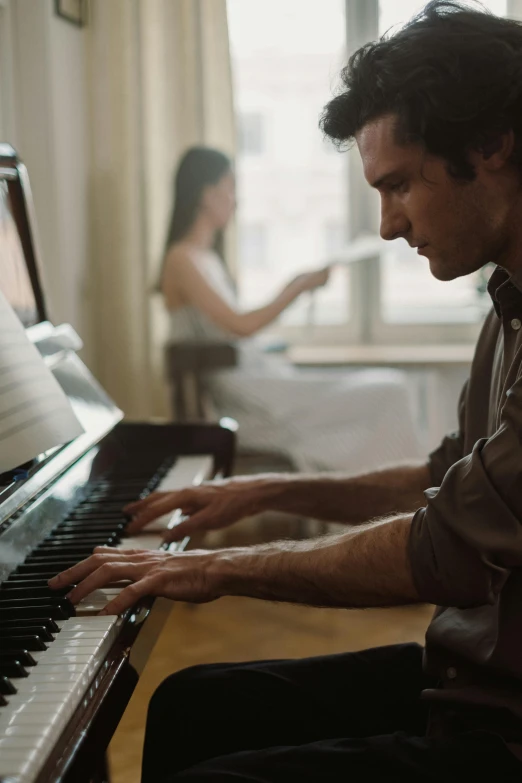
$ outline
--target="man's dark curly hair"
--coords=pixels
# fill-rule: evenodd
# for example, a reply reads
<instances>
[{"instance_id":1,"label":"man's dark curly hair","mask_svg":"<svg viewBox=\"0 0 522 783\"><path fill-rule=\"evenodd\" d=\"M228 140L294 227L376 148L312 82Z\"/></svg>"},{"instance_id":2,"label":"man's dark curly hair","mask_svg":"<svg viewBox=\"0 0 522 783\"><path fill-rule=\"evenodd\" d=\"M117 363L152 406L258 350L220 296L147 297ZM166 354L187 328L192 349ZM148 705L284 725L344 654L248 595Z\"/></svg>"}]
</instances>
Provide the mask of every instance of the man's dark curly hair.
<instances>
[{"instance_id":1,"label":"man's dark curly hair","mask_svg":"<svg viewBox=\"0 0 522 783\"><path fill-rule=\"evenodd\" d=\"M478 3L465 4L448 0L435 0L395 34L386 34L380 40L364 45L351 56L341 75L342 83L341 91L326 106L321 118L321 127L325 134L340 144L352 141L356 133L369 122L389 113L397 117L397 143L421 143L429 153L446 159L449 173L456 178L472 180L476 174L467 156L470 150L489 150L502 133L513 130L516 142L511 161L522 171L522 24L492 15Z\"/></svg>"}]
</instances>

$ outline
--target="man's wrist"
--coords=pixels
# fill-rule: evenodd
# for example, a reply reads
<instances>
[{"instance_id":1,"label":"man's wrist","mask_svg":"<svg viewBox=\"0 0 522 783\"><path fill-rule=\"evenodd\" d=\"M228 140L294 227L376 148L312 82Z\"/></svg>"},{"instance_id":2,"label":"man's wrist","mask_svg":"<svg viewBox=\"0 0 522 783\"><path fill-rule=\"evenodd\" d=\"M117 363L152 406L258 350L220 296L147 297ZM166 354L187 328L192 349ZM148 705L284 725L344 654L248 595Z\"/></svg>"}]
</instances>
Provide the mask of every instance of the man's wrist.
<instances>
[{"instance_id":1,"label":"man's wrist","mask_svg":"<svg viewBox=\"0 0 522 783\"><path fill-rule=\"evenodd\" d=\"M207 566L207 575L217 592L222 596L243 594L251 571L253 553L249 547L241 547L219 550L211 554Z\"/></svg>"},{"instance_id":2,"label":"man's wrist","mask_svg":"<svg viewBox=\"0 0 522 783\"><path fill-rule=\"evenodd\" d=\"M253 513L259 513L264 511L273 510L284 511L291 510L291 500L295 486L292 474L267 474L253 482L251 493Z\"/></svg>"}]
</instances>

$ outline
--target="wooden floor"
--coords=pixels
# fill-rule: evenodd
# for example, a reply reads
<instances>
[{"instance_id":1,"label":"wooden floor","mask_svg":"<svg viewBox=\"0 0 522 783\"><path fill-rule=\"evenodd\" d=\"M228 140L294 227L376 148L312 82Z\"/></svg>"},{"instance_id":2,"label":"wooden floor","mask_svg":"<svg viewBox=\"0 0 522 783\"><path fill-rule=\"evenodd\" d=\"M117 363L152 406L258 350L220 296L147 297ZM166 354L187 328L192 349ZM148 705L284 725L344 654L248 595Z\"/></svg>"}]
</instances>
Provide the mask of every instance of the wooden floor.
<instances>
[{"instance_id":1,"label":"wooden floor","mask_svg":"<svg viewBox=\"0 0 522 783\"><path fill-rule=\"evenodd\" d=\"M275 657L296 657L345 651L404 641L422 641L432 611L431 607L405 607L383 610L350 611L314 609L289 605L269 603L242 598L225 598L211 604L194 607L181 604L173 605L172 611L110 747L111 783L139 783L142 743L147 706L154 689L169 673L197 663L246 660Z\"/></svg>"}]
</instances>

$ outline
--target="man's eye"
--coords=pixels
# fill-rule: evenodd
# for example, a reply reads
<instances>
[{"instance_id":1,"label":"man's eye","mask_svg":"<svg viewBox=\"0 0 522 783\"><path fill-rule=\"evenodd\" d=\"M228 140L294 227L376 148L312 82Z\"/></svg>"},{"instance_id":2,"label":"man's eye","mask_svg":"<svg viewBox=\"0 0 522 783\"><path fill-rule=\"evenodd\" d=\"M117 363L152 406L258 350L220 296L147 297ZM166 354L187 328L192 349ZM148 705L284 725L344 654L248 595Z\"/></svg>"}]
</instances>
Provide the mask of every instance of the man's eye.
<instances>
[{"instance_id":1,"label":"man's eye","mask_svg":"<svg viewBox=\"0 0 522 783\"><path fill-rule=\"evenodd\" d=\"M402 180L395 183L392 183L389 188L391 192L405 192L407 188L407 184L405 180Z\"/></svg>"}]
</instances>

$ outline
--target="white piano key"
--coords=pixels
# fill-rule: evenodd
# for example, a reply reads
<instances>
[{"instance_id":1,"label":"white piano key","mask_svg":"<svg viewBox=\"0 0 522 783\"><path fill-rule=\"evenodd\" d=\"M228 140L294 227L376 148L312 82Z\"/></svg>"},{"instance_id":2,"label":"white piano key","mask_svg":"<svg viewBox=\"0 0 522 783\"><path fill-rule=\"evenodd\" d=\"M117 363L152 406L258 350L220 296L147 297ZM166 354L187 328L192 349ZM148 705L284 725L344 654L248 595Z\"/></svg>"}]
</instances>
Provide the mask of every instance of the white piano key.
<instances>
[{"instance_id":1,"label":"white piano key","mask_svg":"<svg viewBox=\"0 0 522 783\"><path fill-rule=\"evenodd\" d=\"M24 749L39 748L43 745L45 745L46 738L45 735L38 737L25 737L21 736L15 737L8 737L0 738L0 758L2 758L4 750L13 748L20 749Z\"/></svg>"},{"instance_id":2,"label":"white piano key","mask_svg":"<svg viewBox=\"0 0 522 783\"><path fill-rule=\"evenodd\" d=\"M63 630L60 634L59 639L61 640L66 639L70 641L81 640L94 640L100 638L100 631L93 630L83 631L78 630L72 631Z\"/></svg>"},{"instance_id":3,"label":"white piano key","mask_svg":"<svg viewBox=\"0 0 522 783\"><path fill-rule=\"evenodd\" d=\"M57 623L61 629L46 650L32 653L38 664L30 669L28 678L16 678L17 693L8 696L8 705L0 708L0 777L14 779L8 783L33 783L64 728L68 723L109 651L122 623L121 618L114 616L101 616L97 613L123 588L119 586L95 591L77 607L77 616ZM200 483L212 475L213 457L206 455L179 458L157 488L160 491L171 491ZM165 529L179 522L181 517L178 511L152 523L143 535L125 539L120 548L158 549Z\"/></svg>"},{"instance_id":4,"label":"white piano key","mask_svg":"<svg viewBox=\"0 0 522 783\"><path fill-rule=\"evenodd\" d=\"M63 641L59 642L60 633L46 650L38 653L38 665L31 668L28 678L16 678L17 693L9 696L8 705L0 709L0 776L18 776L23 783L32 783L50 751L74 713L96 672L105 659L116 634L117 618L112 617L82 618L72 618L62 624ZM98 638L67 638L69 626L73 629L72 634L98 632Z\"/></svg>"},{"instance_id":5,"label":"white piano key","mask_svg":"<svg viewBox=\"0 0 522 783\"><path fill-rule=\"evenodd\" d=\"M209 455L194 455L179 458L171 469L166 474L155 490L161 492L176 491L191 486L196 486L211 478L213 470L213 457ZM181 511L177 509L149 523L139 535L124 540L117 548L134 548L157 549L161 545L164 532L177 524L181 521Z\"/></svg>"},{"instance_id":6,"label":"white piano key","mask_svg":"<svg viewBox=\"0 0 522 783\"><path fill-rule=\"evenodd\" d=\"M122 588L115 588L109 587L94 591L84 598L76 607L77 616L82 616L85 614L97 614L115 597L121 592Z\"/></svg>"}]
</instances>

